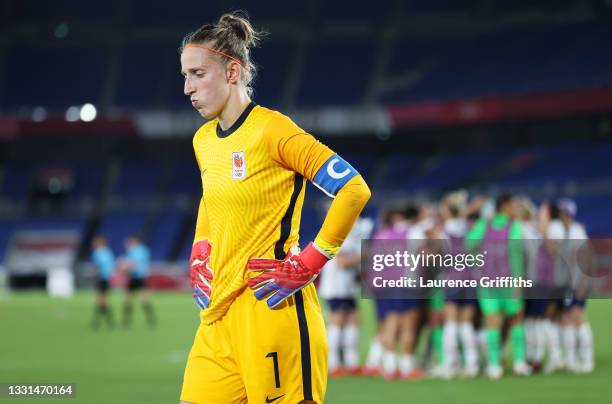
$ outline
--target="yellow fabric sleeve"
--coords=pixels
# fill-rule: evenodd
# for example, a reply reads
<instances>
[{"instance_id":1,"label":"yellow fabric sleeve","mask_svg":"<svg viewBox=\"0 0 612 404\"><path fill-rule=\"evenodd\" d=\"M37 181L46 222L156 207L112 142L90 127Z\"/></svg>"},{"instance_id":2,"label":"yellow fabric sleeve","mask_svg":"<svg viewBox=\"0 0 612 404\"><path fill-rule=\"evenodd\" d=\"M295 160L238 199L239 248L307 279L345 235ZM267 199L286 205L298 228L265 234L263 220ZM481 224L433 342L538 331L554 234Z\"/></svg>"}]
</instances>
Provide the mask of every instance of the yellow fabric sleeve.
<instances>
[{"instance_id":1,"label":"yellow fabric sleeve","mask_svg":"<svg viewBox=\"0 0 612 404\"><path fill-rule=\"evenodd\" d=\"M333 151L299 127L288 118L280 113L267 124L266 133L269 151L273 159L285 167L301 174L309 180L313 181L318 171L328 159L334 155ZM328 211L321 229L315 240L315 244L331 257L335 256L339 249L371 195L369 188L361 176L357 175L347 182L338 192Z\"/></svg>"},{"instance_id":2,"label":"yellow fabric sleeve","mask_svg":"<svg viewBox=\"0 0 612 404\"><path fill-rule=\"evenodd\" d=\"M295 124L287 117L279 113L267 124L265 132L267 139L268 148L271 156L276 162L289 169L299 173L309 180L313 180L318 170L334 153L333 151Z\"/></svg>"},{"instance_id":3,"label":"yellow fabric sleeve","mask_svg":"<svg viewBox=\"0 0 612 404\"><path fill-rule=\"evenodd\" d=\"M323 224L315 240L315 244L325 251L329 256L334 257L337 253L371 195L371 191L361 176L361 174L350 179L338 192L327 213Z\"/></svg>"}]
</instances>

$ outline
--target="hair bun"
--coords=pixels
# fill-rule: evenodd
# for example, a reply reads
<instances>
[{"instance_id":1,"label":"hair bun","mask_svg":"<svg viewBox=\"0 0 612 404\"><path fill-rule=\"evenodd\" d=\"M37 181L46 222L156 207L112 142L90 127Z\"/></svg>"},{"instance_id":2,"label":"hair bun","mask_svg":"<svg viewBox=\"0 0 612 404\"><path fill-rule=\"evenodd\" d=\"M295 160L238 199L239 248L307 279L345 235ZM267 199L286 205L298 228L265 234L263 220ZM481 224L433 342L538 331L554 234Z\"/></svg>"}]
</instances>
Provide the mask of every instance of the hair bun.
<instances>
[{"instance_id":1,"label":"hair bun","mask_svg":"<svg viewBox=\"0 0 612 404\"><path fill-rule=\"evenodd\" d=\"M218 23L219 25L228 27L234 32L239 39L245 42L247 46L251 46L256 45L257 37L253 28L244 13L240 12L233 12L221 16Z\"/></svg>"}]
</instances>

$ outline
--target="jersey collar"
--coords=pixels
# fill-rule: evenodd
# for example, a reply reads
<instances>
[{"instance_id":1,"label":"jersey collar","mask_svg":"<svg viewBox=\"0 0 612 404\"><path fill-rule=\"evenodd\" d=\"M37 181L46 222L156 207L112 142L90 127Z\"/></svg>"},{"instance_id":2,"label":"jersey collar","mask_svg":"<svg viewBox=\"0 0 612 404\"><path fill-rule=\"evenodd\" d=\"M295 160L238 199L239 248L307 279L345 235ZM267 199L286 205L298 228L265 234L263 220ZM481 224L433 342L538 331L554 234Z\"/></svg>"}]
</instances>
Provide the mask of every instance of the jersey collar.
<instances>
[{"instance_id":1,"label":"jersey collar","mask_svg":"<svg viewBox=\"0 0 612 404\"><path fill-rule=\"evenodd\" d=\"M243 112L232 126L226 130L223 130L217 121L216 131L217 137L222 138L227 137L236 131L244 122L250 113L256 105L252 100Z\"/></svg>"}]
</instances>

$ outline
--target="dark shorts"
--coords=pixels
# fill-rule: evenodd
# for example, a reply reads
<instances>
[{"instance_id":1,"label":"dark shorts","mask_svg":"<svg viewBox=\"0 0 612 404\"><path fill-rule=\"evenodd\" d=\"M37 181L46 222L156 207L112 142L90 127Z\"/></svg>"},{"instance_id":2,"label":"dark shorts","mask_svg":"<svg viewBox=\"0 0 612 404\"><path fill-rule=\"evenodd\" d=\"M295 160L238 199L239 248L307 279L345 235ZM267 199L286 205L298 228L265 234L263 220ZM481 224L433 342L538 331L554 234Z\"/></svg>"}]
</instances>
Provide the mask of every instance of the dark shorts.
<instances>
[{"instance_id":1,"label":"dark shorts","mask_svg":"<svg viewBox=\"0 0 612 404\"><path fill-rule=\"evenodd\" d=\"M524 295L525 299L532 300L546 300L550 302L555 300L570 293L565 287L558 287L539 285L535 285L534 287L528 288L524 291Z\"/></svg>"},{"instance_id":2,"label":"dark shorts","mask_svg":"<svg viewBox=\"0 0 612 404\"><path fill-rule=\"evenodd\" d=\"M586 300L584 299L571 298L567 298L562 300L561 304L563 309L568 310L574 307L579 307L584 309L584 308L586 304Z\"/></svg>"},{"instance_id":3,"label":"dark shorts","mask_svg":"<svg viewBox=\"0 0 612 404\"><path fill-rule=\"evenodd\" d=\"M348 311L356 309L356 302L354 298L335 298L327 300L327 302L331 311Z\"/></svg>"},{"instance_id":4,"label":"dark shorts","mask_svg":"<svg viewBox=\"0 0 612 404\"><path fill-rule=\"evenodd\" d=\"M537 317L544 316L548 307L553 301L546 299L525 299L525 315L529 317Z\"/></svg>"},{"instance_id":5,"label":"dark shorts","mask_svg":"<svg viewBox=\"0 0 612 404\"><path fill-rule=\"evenodd\" d=\"M130 278L128 284L128 291L132 292L133 291L137 291L143 289L145 286L145 282L144 278Z\"/></svg>"},{"instance_id":6,"label":"dark shorts","mask_svg":"<svg viewBox=\"0 0 612 404\"><path fill-rule=\"evenodd\" d=\"M398 313L406 311L413 309L422 308L425 304L427 300L419 299L376 299L377 311L377 316L379 320L383 320L390 312Z\"/></svg>"},{"instance_id":7,"label":"dark shorts","mask_svg":"<svg viewBox=\"0 0 612 404\"><path fill-rule=\"evenodd\" d=\"M98 278L96 284L96 290L101 293L107 293L110 287L110 283L108 279L106 279Z\"/></svg>"}]
</instances>

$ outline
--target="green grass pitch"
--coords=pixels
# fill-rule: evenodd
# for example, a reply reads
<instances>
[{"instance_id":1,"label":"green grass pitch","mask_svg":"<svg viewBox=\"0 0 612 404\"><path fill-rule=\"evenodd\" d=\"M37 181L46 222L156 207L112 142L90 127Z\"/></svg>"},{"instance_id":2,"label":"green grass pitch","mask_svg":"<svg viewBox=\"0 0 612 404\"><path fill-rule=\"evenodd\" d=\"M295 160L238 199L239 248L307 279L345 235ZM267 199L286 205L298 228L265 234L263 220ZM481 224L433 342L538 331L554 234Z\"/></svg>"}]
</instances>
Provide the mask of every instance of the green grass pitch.
<instances>
[{"instance_id":1,"label":"green grass pitch","mask_svg":"<svg viewBox=\"0 0 612 404\"><path fill-rule=\"evenodd\" d=\"M23 293L0 298L0 383L76 383L76 397L69 403L177 403L185 360L197 326L197 312L189 294L156 294L153 299L160 322L158 329L150 330L145 326L142 311L135 311L133 327L129 330L118 329L93 332L90 327L94 296L90 293L80 293L70 300L52 299L41 294ZM330 379L326 397L327 403L467 403L573 403L580 404L610 401L612 394L612 300L594 300L589 302L588 309L595 336L597 367L592 375L557 374L550 376L537 375L529 378L506 377L496 383L484 379L447 381L427 380L412 382L391 382L370 378ZM363 355L374 329L371 302L361 300L362 326L361 350ZM16 399L0 398L0 403L61 402L57 399ZM121 304L122 294L114 294L111 300L117 316Z\"/></svg>"}]
</instances>

